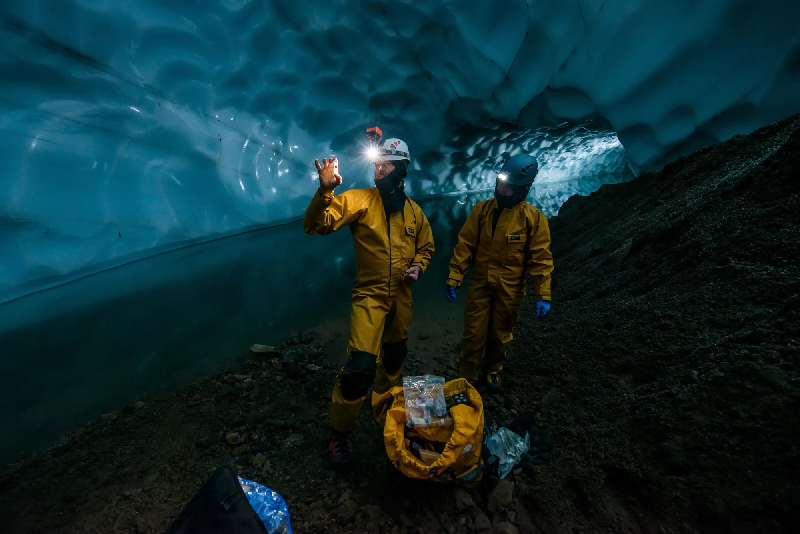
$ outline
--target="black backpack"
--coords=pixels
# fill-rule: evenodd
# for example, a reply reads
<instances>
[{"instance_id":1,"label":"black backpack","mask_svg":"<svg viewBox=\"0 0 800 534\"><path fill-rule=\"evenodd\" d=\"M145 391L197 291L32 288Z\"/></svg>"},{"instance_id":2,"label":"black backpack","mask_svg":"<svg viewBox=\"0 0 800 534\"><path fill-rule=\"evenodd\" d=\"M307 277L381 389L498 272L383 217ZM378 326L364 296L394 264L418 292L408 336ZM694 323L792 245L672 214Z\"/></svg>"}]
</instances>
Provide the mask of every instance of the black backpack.
<instances>
[{"instance_id":1,"label":"black backpack","mask_svg":"<svg viewBox=\"0 0 800 534\"><path fill-rule=\"evenodd\" d=\"M234 466L228 462L217 468L184 508L165 534L268 534L267 529L251 506L239 482Z\"/></svg>"}]
</instances>

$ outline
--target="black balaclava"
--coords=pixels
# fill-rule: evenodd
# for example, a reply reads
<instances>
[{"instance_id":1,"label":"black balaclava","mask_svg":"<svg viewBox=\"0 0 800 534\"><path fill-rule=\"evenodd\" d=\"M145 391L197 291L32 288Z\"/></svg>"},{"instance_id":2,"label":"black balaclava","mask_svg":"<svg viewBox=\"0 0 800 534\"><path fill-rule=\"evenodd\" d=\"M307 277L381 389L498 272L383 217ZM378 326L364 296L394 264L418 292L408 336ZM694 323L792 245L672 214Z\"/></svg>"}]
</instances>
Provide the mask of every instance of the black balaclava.
<instances>
[{"instance_id":1,"label":"black balaclava","mask_svg":"<svg viewBox=\"0 0 800 534\"><path fill-rule=\"evenodd\" d=\"M407 175L407 162L403 161L391 161L394 166L394 170L382 179L376 179L375 182L383 202L385 211L387 215L403 209L405 204L406 196L404 192L404 180Z\"/></svg>"},{"instance_id":2,"label":"black balaclava","mask_svg":"<svg viewBox=\"0 0 800 534\"><path fill-rule=\"evenodd\" d=\"M497 187L495 190L495 196L497 203L499 209L508 209L518 204L526 199L530 190L531 186L530 184L526 185L511 185L513 192L511 196L506 196L500 195L497 191Z\"/></svg>"}]
</instances>

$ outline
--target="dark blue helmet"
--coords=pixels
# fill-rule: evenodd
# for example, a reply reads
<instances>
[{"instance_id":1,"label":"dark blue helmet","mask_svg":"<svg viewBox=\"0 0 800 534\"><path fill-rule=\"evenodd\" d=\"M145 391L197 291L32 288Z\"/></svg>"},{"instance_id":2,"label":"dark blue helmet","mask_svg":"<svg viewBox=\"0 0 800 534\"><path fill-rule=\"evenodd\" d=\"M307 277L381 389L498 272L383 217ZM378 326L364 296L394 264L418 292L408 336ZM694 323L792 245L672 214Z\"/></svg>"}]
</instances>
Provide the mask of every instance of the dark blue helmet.
<instances>
[{"instance_id":1,"label":"dark blue helmet","mask_svg":"<svg viewBox=\"0 0 800 534\"><path fill-rule=\"evenodd\" d=\"M498 174L498 180L505 180L512 185L527 185L532 184L538 172L538 163L535 157L528 154L518 154L507 160Z\"/></svg>"}]
</instances>

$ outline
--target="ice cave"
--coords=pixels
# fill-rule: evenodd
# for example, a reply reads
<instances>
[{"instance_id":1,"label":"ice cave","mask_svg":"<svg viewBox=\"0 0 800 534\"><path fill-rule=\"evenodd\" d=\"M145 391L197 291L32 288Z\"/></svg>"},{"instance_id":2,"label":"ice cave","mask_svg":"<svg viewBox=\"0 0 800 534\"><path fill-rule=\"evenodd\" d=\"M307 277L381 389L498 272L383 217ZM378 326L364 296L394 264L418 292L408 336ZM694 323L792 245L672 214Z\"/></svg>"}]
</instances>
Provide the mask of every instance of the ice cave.
<instances>
[{"instance_id":1,"label":"ice cave","mask_svg":"<svg viewBox=\"0 0 800 534\"><path fill-rule=\"evenodd\" d=\"M314 160L336 156L343 181L337 192L374 187L372 164L365 156L365 129L375 126L407 143L411 156L404 191L428 215L437 249L430 266L414 287L415 317L409 339L410 360L427 370L426 355L458 350L466 288L451 308L441 293L460 230L473 206L494 196L498 165L521 153L535 157L540 168L527 200L552 222L555 269L552 326L561 308L587 297L606 298L624 291L604 278L578 274L578 256L602 265L637 266L634 255L698 232L702 218L630 236L646 216L664 225L716 209L683 177L694 158L727 143L762 142L759 131L800 112L800 3L792 0L327 0L1 0L0 5L0 355L0 460L9 466L0 479L0 510L17 506L11 489L30 479L24 469L46 469L65 479L82 469L67 463L81 446L72 444L88 425L110 425L94 434L123 435L124 417L148 417L131 407L138 401L153 407L178 391L192 408L169 424L186 425L195 403L208 410L216 396L191 390L242 362L253 343L278 347L312 334L327 360L307 363L298 381L265 364L290 390L322 398L312 415L300 416L303 406L273 408L296 412L291 425L261 423L249 435L275 434L275 451L296 435L309 455L318 448L301 428L326 427L326 400L344 361L355 261L350 231L321 238L302 231L303 215L321 184ZM736 502L719 497L715 512L660 507L656 490L629 490L638 508L613 513L585 477L566 474L559 495L570 507L550 508L534 482L516 482L514 502L495 506L494 497L464 507L426 512L398 511L379 501L331 501L353 513L319 515L307 493L316 477L363 492L355 481L340 481L322 467L306 467L307 486L292 485L298 474L265 475L271 457L255 462L255 449L198 445L206 438L184 430L190 451L213 451L212 463L235 457L287 497L295 532L554 532L588 531L651 532L664 532L718 532ZM176 482L157 459L134 481L116 482L123 465L98 451L98 461L118 466L85 484L106 487L138 511L89 511L87 491L70 498L58 517L13 519L10 532L163 532L209 473L205 463L170 500L147 490L152 472ZM757 158L742 145L692 172L727 169L708 191L722 190L735 173L751 176L792 146L798 132L787 125ZM793 531L781 504L800 495L796 481L731 532ZM769 376L787 387L785 407L798 407L797 339L769 342L795 358ZM639 303L670 285L662 259L638 270L649 282L624 286ZM242 415L284 397L266 385L241 386L230 378ZM783 273L789 326L796 316L797 273L787 260L774 268ZM797 230L769 210L760 216L780 234L772 251L797 243ZM644 468L628 473L616 467L603 471L607 486L639 487ZM562 417L546 420L564 462L570 461ZM590 334L571 327L581 339L599 338L624 328L609 303L605 330ZM770 209L794 212L796 189L769 196ZM629 349L624 341L591 354L617 362ZM644 184L661 183L658 200L636 204ZM522 409L515 397L487 404L511 416ZM715 267L739 275L751 261L727 259ZM535 344L520 333L511 349L516 355ZM217 433L236 427L213 415ZM527 366L510 383L523 391ZM609 224L605 237L577 239ZM701 256L714 247L697 245L685 254ZM662 312L648 324L658 333L665 318ZM548 384L536 397L567 387ZM610 244L614 236L630 240L620 248ZM661 452L674 461L672 440ZM456 371L442 362L431 373ZM667 365L657 376L680 375ZM798 474L796 454L786 468ZM748 195L750 185L730 190Z\"/></svg>"}]
</instances>

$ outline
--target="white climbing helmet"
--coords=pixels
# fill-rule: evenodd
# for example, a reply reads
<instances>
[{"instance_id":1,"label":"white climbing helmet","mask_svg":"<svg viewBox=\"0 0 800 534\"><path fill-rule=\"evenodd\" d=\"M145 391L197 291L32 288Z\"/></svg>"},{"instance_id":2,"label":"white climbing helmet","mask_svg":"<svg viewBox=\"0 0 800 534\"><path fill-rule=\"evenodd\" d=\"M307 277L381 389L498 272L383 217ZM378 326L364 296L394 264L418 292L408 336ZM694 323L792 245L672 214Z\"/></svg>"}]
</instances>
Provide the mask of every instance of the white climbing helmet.
<instances>
[{"instance_id":1,"label":"white climbing helmet","mask_svg":"<svg viewBox=\"0 0 800 534\"><path fill-rule=\"evenodd\" d=\"M408 147L406 143L400 139L396 138L389 138L391 139L382 140L375 151L373 151L373 161L405 161L410 165L410 155Z\"/></svg>"}]
</instances>

